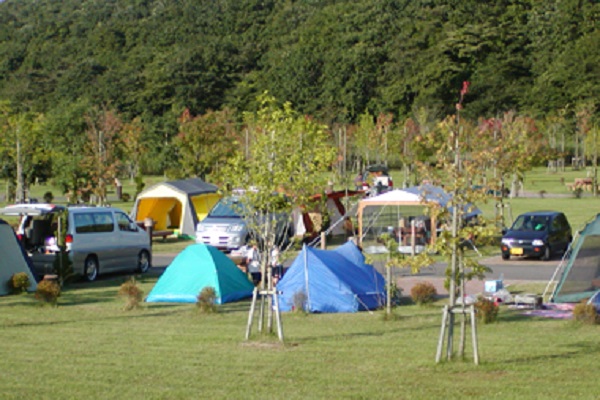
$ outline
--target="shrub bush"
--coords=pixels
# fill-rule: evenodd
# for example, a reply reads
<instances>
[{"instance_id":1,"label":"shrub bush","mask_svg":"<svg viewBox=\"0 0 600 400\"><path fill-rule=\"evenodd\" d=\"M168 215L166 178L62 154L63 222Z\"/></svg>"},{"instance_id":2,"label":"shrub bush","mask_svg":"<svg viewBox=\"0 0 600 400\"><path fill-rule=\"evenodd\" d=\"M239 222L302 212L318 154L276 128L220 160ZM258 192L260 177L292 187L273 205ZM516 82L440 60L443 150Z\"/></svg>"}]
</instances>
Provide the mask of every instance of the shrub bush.
<instances>
[{"instance_id":1,"label":"shrub bush","mask_svg":"<svg viewBox=\"0 0 600 400\"><path fill-rule=\"evenodd\" d=\"M492 301L484 297L479 297L475 304L476 314L477 320L486 324L496 322L499 310L499 306Z\"/></svg>"},{"instance_id":2,"label":"shrub bush","mask_svg":"<svg viewBox=\"0 0 600 400\"><path fill-rule=\"evenodd\" d=\"M25 292L30 285L30 281L28 275L24 272L20 272L12 275L12 276L9 282L9 286L12 292L19 294Z\"/></svg>"},{"instance_id":3,"label":"shrub bush","mask_svg":"<svg viewBox=\"0 0 600 400\"><path fill-rule=\"evenodd\" d=\"M121 200L124 202L128 202L131 198L130 194L128 193L122 193Z\"/></svg>"},{"instance_id":4,"label":"shrub bush","mask_svg":"<svg viewBox=\"0 0 600 400\"><path fill-rule=\"evenodd\" d=\"M49 191L48 191L44 193L43 198L46 203L52 203L52 202L54 198L53 193Z\"/></svg>"},{"instance_id":5,"label":"shrub bush","mask_svg":"<svg viewBox=\"0 0 600 400\"><path fill-rule=\"evenodd\" d=\"M302 313L306 312L307 301L308 299L306 293L302 291L301 291L294 293L294 294L292 298L292 308L294 312L298 312Z\"/></svg>"},{"instance_id":6,"label":"shrub bush","mask_svg":"<svg viewBox=\"0 0 600 400\"><path fill-rule=\"evenodd\" d=\"M410 294L412 299L416 304L421 305L432 303L435 299L437 295L437 291L435 287L432 283L428 282L420 282L411 288Z\"/></svg>"},{"instance_id":7,"label":"shrub bush","mask_svg":"<svg viewBox=\"0 0 600 400\"><path fill-rule=\"evenodd\" d=\"M217 297L215 288L211 287L204 287L200 292L197 297L197 306L200 312L205 313L213 313L217 312L217 308L216 301Z\"/></svg>"},{"instance_id":8,"label":"shrub bush","mask_svg":"<svg viewBox=\"0 0 600 400\"><path fill-rule=\"evenodd\" d=\"M587 304L587 300L584 300L575 306L573 312L574 320L588 324L600 324L600 317L594 305L592 304Z\"/></svg>"},{"instance_id":9,"label":"shrub bush","mask_svg":"<svg viewBox=\"0 0 600 400\"><path fill-rule=\"evenodd\" d=\"M128 311L139 307L142 301L144 292L140 289L134 277L131 277L128 281L124 282L120 287L118 292L118 296L124 298L126 303L124 307L124 310Z\"/></svg>"},{"instance_id":10,"label":"shrub bush","mask_svg":"<svg viewBox=\"0 0 600 400\"><path fill-rule=\"evenodd\" d=\"M35 298L44 304L48 304L56 306L61 293L61 288L58 282L54 280L43 280L38 283L36 292L35 293Z\"/></svg>"}]
</instances>

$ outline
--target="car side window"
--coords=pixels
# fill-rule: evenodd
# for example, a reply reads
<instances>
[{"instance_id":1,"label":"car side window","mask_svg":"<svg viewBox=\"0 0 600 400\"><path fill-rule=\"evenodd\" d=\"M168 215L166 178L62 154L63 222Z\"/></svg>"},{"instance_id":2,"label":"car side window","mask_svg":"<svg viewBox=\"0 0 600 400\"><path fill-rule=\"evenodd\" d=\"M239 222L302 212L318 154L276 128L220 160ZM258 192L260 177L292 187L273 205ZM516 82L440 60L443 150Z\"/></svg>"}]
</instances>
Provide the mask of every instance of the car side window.
<instances>
[{"instance_id":1,"label":"car side window","mask_svg":"<svg viewBox=\"0 0 600 400\"><path fill-rule=\"evenodd\" d=\"M569 227L568 220L567 222L566 216L565 216L561 214L559 217L559 220L561 225L561 229L568 229Z\"/></svg>"},{"instance_id":2,"label":"car side window","mask_svg":"<svg viewBox=\"0 0 600 400\"><path fill-rule=\"evenodd\" d=\"M132 225L133 223L129 217L125 214L121 212L117 212L116 214L115 212L118 227L120 231L128 232L134 232L138 230Z\"/></svg>"},{"instance_id":3,"label":"car side window","mask_svg":"<svg viewBox=\"0 0 600 400\"><path fill-rule=\"evenodd\" d=\"M95 232L110 232L114 231L114 222L113 217L111 212L101 212L97 213L93 214L95 228Z\"/></svg>"},{"instance_id":4,"label":"car side window","mask_svg":"<svg viewBox=\"0 0 600 400\"><path fill-rule=\"evenodd\" d=\"M555 231L559 231L562 229L563 225L561 220L560 217L556 217L552 222L552 230Z\"/></svg>"},{"instance_id":5,"label":"car side window","mask_svg":"<svg viewBox=\"0 0 600 400\"><path fill-rule=\"evenodd\" d=\"M76 233L90 233L95 232L94 225L94 221L90 213L76 213L73 217L75 228Z\"/></svg>"}]
</instances>

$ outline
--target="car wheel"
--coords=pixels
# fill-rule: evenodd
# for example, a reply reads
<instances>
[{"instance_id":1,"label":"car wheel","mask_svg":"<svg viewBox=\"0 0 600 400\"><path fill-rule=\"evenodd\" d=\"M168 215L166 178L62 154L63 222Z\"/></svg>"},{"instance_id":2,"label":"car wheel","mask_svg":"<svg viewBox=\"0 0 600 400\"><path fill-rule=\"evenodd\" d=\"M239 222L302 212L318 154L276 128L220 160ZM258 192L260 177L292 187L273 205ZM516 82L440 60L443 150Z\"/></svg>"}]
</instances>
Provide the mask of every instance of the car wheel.
<instances>
[{"instance_id":1,"label":"car wheel","mask_svg":"<svg viewBox=\"0 0 600 400\"><path fill-rule=\"evenodd\" d=\"M509 260L510 258L510 254L506 254L502 253L502 259L505 260Z\"/></svg>"},{"instance_id":2,"label":"car wheel","mask_svg":"<svg viewBox=\"0 0 600 400\"><path fill-rule=\"evenodd\" d=\"M545 253L541 256L541 260L543 261L547 261L550 260L551 256L551 250L549 246L546 246L544 252Z\"/></svg>"},{"instance_id":3,"label":"car wheel","mask_svg":"<svg viewBox=\"0 0 600 400\"><path fill-rule=\"evenodd\" d=\"M85 261L84 266L84 276L87 281L91 282L96 280L99 274L99 264L97 258L94 256L88 256Z\"/></svg>"},{"instance_id":4,"label":"car wheel","mask_svg":"<svg viewBox=\"0 0 600 400\"><path fill-rule=\"evenodd\" d=\"M151 266L150 254L146 251L144 250L139 253L138 258L137 271L141 273L146 273L149 269Z\"/></svg>"}]
</instances>

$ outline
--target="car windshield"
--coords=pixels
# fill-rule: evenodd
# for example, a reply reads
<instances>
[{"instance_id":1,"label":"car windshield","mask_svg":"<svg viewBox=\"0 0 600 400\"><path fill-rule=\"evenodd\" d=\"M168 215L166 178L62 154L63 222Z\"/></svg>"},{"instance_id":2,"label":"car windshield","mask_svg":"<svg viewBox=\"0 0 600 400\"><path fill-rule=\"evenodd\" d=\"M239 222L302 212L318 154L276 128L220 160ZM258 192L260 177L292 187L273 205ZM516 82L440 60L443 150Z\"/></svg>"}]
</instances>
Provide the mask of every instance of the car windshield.
<instances>
[{"instance_id":1,"label":"car windshield","mask_svg":"<svg viewBox=\"0 0 600 400\"><path fill-rule=\"evenodd\" d=\"M511 230L525 231L529 231L533 232L538 231L546 231L548 226L548 217L540 216L534 216L528 215L526 216L519 216L512 226Z\"/></svg>"},{"instance_id":2,"label":"car windshield","mask_svg":"<svg viewBox=\"0 0 600 400\"><path fill-rule=\"evenodd\" d=\"M241 218L244 210L244 205L236 198L228 197L220 200L211 210L208 215L209 217L228 218Z\"/></svg>"}]
</instances>

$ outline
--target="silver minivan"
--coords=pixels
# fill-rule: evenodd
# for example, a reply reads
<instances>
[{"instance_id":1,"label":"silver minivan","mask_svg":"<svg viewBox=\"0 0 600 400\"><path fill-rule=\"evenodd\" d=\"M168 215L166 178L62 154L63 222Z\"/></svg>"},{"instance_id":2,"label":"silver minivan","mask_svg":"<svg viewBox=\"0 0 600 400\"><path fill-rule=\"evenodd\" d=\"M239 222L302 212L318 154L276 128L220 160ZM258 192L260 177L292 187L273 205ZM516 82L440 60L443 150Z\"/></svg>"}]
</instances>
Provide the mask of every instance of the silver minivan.
<instances>
[{"instance_id":1,"label":"silver minivan","mask_svg":"<svg viewBox=\"0 0 600 400\"><path fill-rule=\"evenodd\" d=\"M0 214L21 216L16 232L33 263L37 277L54 273L54 265L55 254L60 251L56 239L59 222L58 215L66 210L68 215L65 240L66 248L73 265L73 273L89 281L94 281L101 274L122 271L136 271L144 273L151 267L151 246L149 234L129 218L125 212L117 208L110 207L72 206L67 207L44 204L19 204L0 209Z\"/></svg>"},{"instance_id":2,"label":"silver minivan","mask_svg":"<svg viewBox=\"0 0 600 400\"><path fill-rule=\"evenodd\" d=\"M261 224L257 219L265 218L263 214L250 212L238 195L234 195L221 198L213 207L205 218L196 225L196 242L213 246L223 251L227 252L237 250L248 243L249 239L254 235L249 226L256 226ZM293 231L288 214L283 213L271 214L276 222L277 241L279 245L287 244L293 236Z\"/></svg>"}]
</instances>

